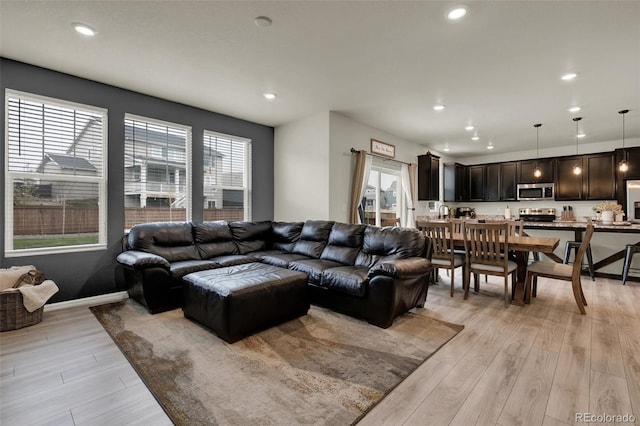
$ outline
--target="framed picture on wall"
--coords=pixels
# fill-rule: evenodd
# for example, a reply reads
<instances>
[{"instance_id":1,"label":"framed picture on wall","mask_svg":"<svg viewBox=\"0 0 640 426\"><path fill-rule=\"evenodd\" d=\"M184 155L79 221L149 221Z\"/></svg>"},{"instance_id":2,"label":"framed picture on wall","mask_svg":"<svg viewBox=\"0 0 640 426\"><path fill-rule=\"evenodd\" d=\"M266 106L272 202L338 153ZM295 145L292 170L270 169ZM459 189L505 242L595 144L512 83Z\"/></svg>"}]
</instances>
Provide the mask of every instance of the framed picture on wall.
<instances>
[{"instance_id":1,"label":"framed picture on wall","mask_svg":"<svg viewBox=\"0 0 640 426\"><path fill-rule=\"evenodd\" d=\"M371 153L380 155L391 158L395 158L395 146L390 144L373 139L371 139Z\"/></svg>"}]
</instances>

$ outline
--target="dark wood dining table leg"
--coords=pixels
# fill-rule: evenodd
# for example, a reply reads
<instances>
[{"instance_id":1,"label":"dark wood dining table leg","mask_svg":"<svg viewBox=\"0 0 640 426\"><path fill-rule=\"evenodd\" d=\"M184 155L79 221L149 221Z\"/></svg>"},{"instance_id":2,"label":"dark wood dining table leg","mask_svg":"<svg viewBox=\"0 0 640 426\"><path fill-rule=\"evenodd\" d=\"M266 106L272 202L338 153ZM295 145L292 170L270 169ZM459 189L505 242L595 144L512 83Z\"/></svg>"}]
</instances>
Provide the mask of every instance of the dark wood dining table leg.
<instances>
[{"instance_id":1,"label":"dark wood dining table leg","mask_svg":"<svg viewBox=\"0 0 640 426\"><path fill-rule=\"evenodd\" d=\"M525 288L526 272L529 255L529 251L515 251L515 258L517 266L516 283L511 285L515 285L515 294L511 302L512 305L523 306L530 303L531 292L530 289Z\"/></svg>"}]
</instances>

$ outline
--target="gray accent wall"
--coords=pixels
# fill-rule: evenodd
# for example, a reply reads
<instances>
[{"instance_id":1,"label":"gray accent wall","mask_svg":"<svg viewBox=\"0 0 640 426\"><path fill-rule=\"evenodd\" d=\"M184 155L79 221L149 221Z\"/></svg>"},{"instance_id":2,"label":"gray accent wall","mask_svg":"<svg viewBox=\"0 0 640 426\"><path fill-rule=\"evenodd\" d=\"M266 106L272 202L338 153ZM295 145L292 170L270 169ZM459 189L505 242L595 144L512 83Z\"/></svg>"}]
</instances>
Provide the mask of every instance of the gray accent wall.
<instances>
[{"instance_id":1,"label":"gray accent wall","mask_svg":"<svg viewBox=\"0 0 640 426\"><path fill-rule=\"evenodd\" d=\"M124 232L124 118L126 113L191 126L193 149L193 221L202 220L203 201L202 160L203 133L204 129L251 139L253 164L252 173L252 193L253 221L273 220L274 206L274 128L154 97L15 61L0 57L0 86L2 90L2 104L4 109L6 88L108 109L108 179L107 194L108 206L107 249L80 253L70 253L6 258L4 254L5 182L5 119L4 112L0 122L2 170L0 174L0 192L3 201L0 205L3 238L0 238L0 267L33 264L56 282L60 290L49 302L58 302L126 290L115 258L121 252L121 243Z\"/></svg>"}]
</instances>

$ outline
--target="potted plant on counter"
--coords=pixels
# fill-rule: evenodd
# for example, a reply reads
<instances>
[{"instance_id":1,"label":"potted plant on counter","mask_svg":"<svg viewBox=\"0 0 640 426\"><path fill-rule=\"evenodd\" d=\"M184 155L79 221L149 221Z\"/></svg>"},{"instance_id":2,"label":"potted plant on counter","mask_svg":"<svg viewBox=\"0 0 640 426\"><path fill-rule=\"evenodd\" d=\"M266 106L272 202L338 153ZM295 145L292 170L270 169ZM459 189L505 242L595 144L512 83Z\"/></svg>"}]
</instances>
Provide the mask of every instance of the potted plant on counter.
<instances>
[{"instance_id":1,"label":"potted plant on counter","mask_svg":"<svg viewBox=\"0 0 640 426\"><path fill-rule=\"evenodd\" d=\"M617 221L621 221L624 214L622 210L622 206L614 201L603 201L594 207L593 210L600 215L600 218L603 224L610 224L614 222L614 218Z\"/></svg>"}]
</instances>

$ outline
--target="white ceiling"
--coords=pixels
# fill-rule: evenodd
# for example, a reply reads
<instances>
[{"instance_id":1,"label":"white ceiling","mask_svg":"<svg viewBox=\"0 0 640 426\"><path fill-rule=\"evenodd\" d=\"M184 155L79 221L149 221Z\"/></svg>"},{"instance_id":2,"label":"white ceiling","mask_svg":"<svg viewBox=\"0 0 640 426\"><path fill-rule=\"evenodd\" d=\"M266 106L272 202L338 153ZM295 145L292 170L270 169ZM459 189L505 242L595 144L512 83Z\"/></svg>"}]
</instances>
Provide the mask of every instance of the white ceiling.
<instances>
[{"instance_id":1,"label":"white ceiling","mask_svg":"<svg viewBox=\"0 0 640 426\"><path fill-rule=\"evenodd\" d=\"M457 2L437 1L91 1L0 1L0 55L9 58L271 126L282 125L318 112L337 111L355 120L441 152L447 143L453 156L486 155L486 144L492 142L495 153L535 149L535 123L544 123L540 130L540 148L575 145L575 127L568 106L582 105L580 128L588 135L580 143L620 140L622 132L621 109L632 110L626 117L626 138L640 137L640 1L469 1L470 12L461 22L448 22L444 15ZM71 22L87 23L99 31L95 38L81 37L71 29ZM255 16L270 16L274 25L264 28L254 24ZM468 122L477 126L478 143L463 129ZM578 71L579 77L570 83L559 79L567 71ZM267 90L278 93L276 101L266 101L261 95ZM437 113L431 107L441 101L447 108Z\"/></svg>"}]
</instances>

